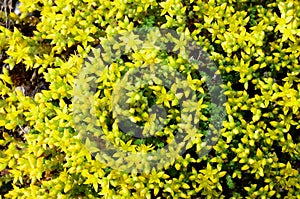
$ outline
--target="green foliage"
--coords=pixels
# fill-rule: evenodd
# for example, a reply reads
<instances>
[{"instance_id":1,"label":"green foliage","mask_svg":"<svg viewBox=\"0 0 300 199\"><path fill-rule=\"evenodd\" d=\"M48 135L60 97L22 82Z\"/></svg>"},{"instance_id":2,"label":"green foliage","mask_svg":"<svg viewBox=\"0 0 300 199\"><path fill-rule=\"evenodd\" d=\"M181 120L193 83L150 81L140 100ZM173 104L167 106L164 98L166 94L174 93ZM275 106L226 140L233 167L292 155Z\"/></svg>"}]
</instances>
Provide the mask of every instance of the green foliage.
<instances>
[{"instance_id":1,"label":"green foliage","mask_svg":"<svg viewBox=\"0 0 300 199\"><path fill-rule=\"evenodd\" d=\"M300 2L291 0L283 1L211 0L207 1L181 0L152 1L140 0L135 1L77 0L21 0L20 16L10 12L9 19L14 23L12 28L0 26L0 178L1 194L6 198L191 198L195 197L220 198L300 198L300 138L299 134L300 80L299 50L300 32ZM95 159L89 151L93 146L88 139L91 148L87 149L80 139L80 129L75 129L76 115L71 101L78 93L74 90L75 78L80 77L79 71L86 57L100 42L105 48L110 45L105 39L138 27L156 27L173 29L191 38L204 48L215 62L224 81L223 88L228 101L224 105L228 116L223 122L223 127L220 138L209 154L201 158L197 156L207 128L212 108L204 80L185 59L166 52L146 51L135 50L99 71L95 71L100 77L95 97L96 105L99 109L94 111L100 125L113 143L128 151L150 151L162 147L168 143L176 127L176 122L180 121L180 111L174 93L159 85L152 85L136 92L130 91L127 95L132 108L126 113L132 121L143 123L151 121L150 114L145 111L147 107L156 103L166 108L168 127L157 136L145 139L135 139L119 130L116 123L110 114L113 89L123 75L130 69L154 62L163 63L183 74L192 90L198 94L198 103L194 106L186 105L183 111L201 110L200 127L185 154L159 170L154 169L142 174L122 172L108 167ZM16 85L16 78L23 74L11 74L22 67L29 71L37 68L37 75L45 80L49 86L42 89L33 96L26 96L22 90L22 86ZM179 50L186 48L179 40L175 46ZM102 56L107 63L111 56L108 52ZM0 11L1 21L7 21L6 15ZM85 112L90 104L86 104L81 110ZM85 128L92 121L87 118ZM88 86L88 82L82 82L82 86Z\"/></svg>"}]
</instances>

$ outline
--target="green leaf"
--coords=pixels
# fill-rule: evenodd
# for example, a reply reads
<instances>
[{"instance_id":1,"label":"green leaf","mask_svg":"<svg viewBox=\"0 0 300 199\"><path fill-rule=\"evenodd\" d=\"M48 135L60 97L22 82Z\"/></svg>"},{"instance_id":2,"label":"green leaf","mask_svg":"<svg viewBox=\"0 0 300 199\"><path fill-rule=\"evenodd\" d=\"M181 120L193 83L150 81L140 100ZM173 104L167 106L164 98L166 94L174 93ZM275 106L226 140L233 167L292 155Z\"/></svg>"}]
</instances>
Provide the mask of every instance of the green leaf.
<instances>
[{"instance_id":1,"label":"green leaf","mask_svg":"<svg viewBox=\"0 0 300 199\"><path fill-rule=\"evenodd\" d=\"M5 163L0 163L0 171L4 170L6 168L7 164Z\"/></svg>"}]
</instances>

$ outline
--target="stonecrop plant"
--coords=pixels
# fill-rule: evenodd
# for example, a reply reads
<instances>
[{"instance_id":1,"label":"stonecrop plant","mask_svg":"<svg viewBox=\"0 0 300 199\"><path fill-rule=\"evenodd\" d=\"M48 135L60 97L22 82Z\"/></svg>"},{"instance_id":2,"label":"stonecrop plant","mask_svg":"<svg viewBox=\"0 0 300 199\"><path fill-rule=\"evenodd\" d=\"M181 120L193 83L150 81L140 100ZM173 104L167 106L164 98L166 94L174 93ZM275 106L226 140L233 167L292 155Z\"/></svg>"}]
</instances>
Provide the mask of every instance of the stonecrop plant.
<instances>
[{"instance_id":1,"label":"stonecrop plant","mask_svg":"<svg viewBox=\"0 0 300 199\"><path fill-rule=\"evenodd\" d=\"M0 10L0 198L180 198L300 198L300 115L299 111L300 103L300 2L291 0L282 1L234 0L149 0L20 0L20 4L5 0ZM184 52L193 52L182 38L158 36L155 28L173 31L191 40L203 49L216 66L211 78L200 72L192 58L184 56ZM158 150L168 162L159 162L159 167L145 168L141 162L151 159L150 154ZM170 143L180 134L180 129L188 129L185 137L186 145L175 147ZM102 152L113 146L121 150L110 157L105 156ZM141 159L125 158L121 154L146 154ZM146 31L145 35L125 35L138 29ZM222 126L219 132L213 131L213 121L218 121ZM222 80L222 84L211 87L218 75ZM214 105L213 97L222 101L221 108ZM217 88L223 92L214 97L212 90ZM177 150L184 150L179 156L174 155ZM17 5L20 13L13 12ZM169 45L173 50L164 50ZM136 168L128 171L123 168ZM150 43L158 39L159 43ZM169 146L169 152L163 151ZM213 141L208 143L206 137Z\"/></svg>"}]
</instances>

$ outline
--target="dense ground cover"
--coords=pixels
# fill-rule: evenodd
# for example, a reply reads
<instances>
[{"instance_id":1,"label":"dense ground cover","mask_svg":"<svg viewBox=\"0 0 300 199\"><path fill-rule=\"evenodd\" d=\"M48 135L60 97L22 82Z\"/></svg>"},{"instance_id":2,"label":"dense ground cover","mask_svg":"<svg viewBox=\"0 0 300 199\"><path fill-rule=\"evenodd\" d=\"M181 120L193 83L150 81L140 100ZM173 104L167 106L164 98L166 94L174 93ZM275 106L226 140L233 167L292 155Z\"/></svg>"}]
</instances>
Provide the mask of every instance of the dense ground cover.
<instances>
[{"instance_id":1,"label":"dense ground cover","mask_svg":"<svg viewBox=\"0 0 300 199\"><path fill-rule=\"evenodd\" d=\"M300 198L300 138L299 134L300 80L299 56L300 52L300 3L296 1L198 0L169 0L163 1L129 0L125 1L87 0L20 0L19 13L15 11L16 1L3 0L0 13L0 176L1 196L8 198L172 198ZM165 128L149 138L134 138L117 126L110 106L117 83L129 69L141 67L145 63L155 62L171 67L182 74L197 95L197 107L201 114L197 130L183 155L169 164L162 165L162 170L154 169L141 173L127 173L99 162L82 142L79 133L89 127L90 117L78 129L78 113L85 110L84 104L74 109L75 84L86 57L100 44L105 48L109 46L106 39L136 28L150 29L152 27L165 28L176 31L192 39L208 53L216 65L223 82L221 86L226 97L224 107L226 114L220 136L208 154L199 157L204 139L209 133L208 128L214 108L205 78L195 70L189 61L173 53L159 51L154 53L137 49L120 57L101 71L94 97L96 106L95 117L112 143L125 150L140 152L150 152L166 146L174 135L180 120L181 111L172 89L156 84L129 94L131 112L126 112L131 122L141 125L146 124L150 117L147 111L147 106L158 104L165 108ZM121 42L119 48L129 43Z\"/></svg>"}]
</instances>

